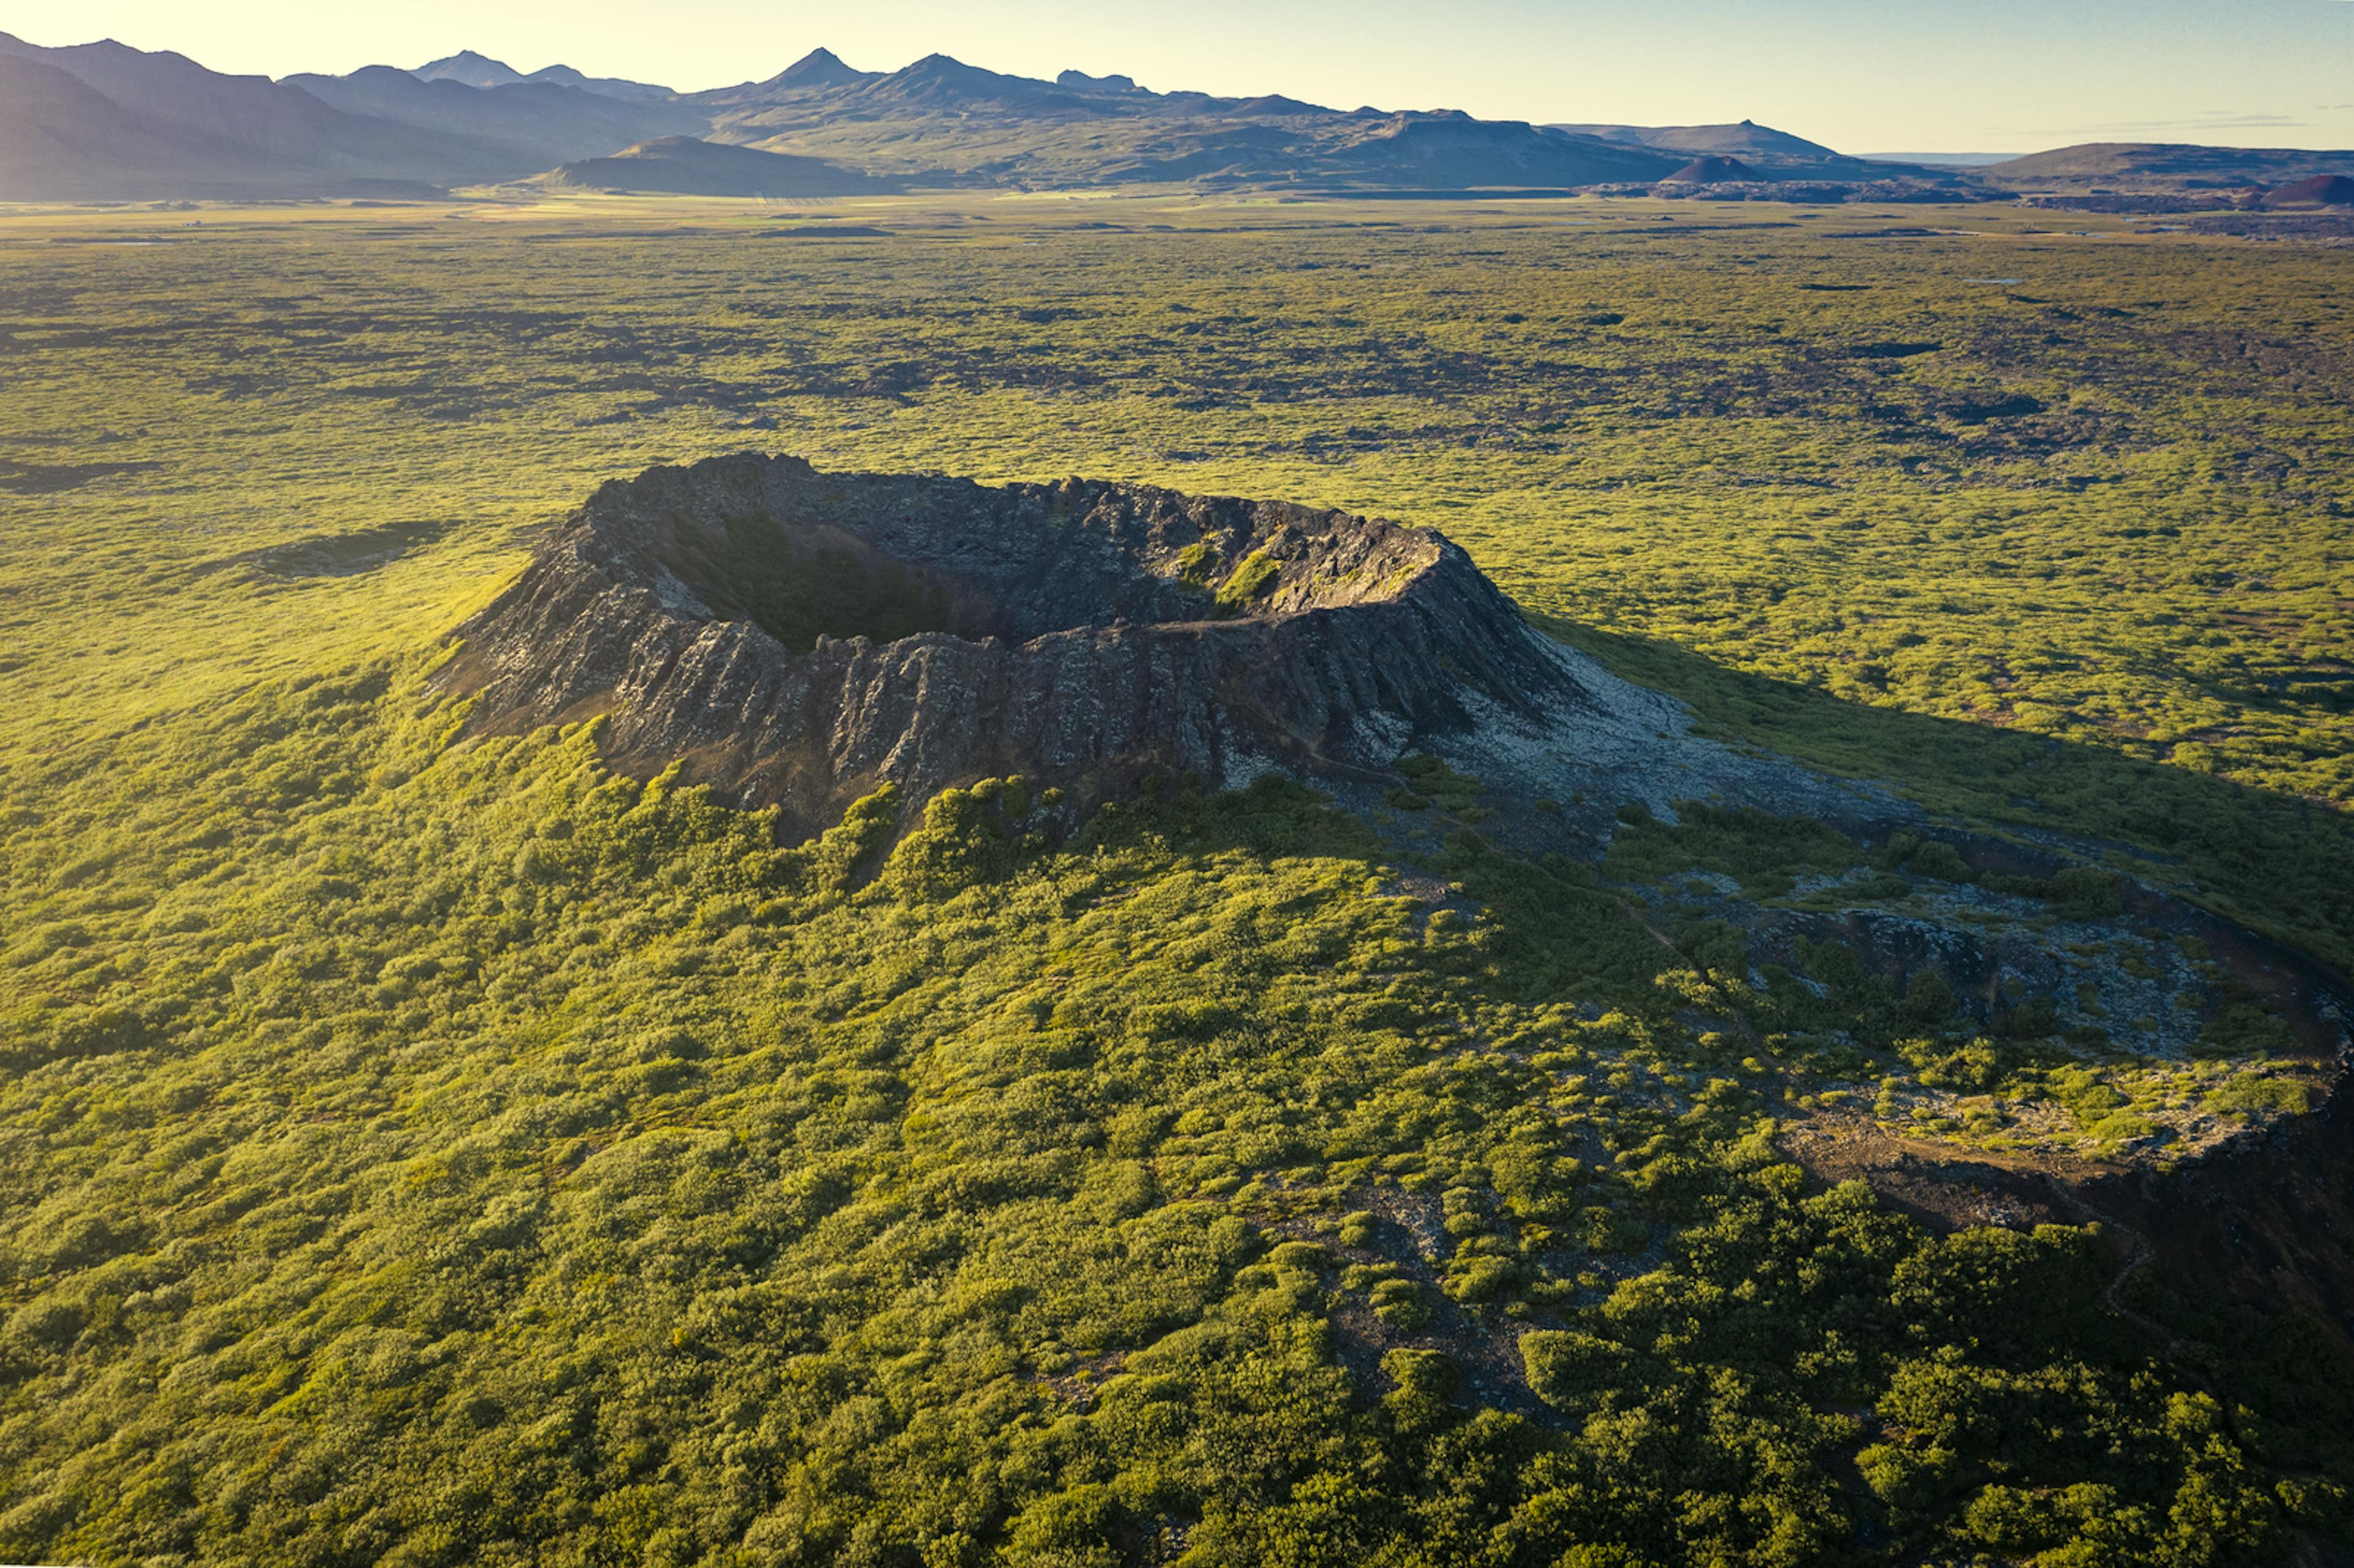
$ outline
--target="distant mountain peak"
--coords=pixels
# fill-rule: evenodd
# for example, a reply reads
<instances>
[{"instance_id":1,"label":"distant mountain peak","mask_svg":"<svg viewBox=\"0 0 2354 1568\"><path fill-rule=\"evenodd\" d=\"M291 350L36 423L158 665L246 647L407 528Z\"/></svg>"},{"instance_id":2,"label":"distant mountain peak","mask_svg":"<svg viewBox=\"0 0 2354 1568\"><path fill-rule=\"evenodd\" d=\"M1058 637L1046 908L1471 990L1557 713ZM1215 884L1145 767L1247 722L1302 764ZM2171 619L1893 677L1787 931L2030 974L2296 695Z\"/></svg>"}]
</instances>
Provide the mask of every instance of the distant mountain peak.
<instances>
[{"instance_id":1,"label":"distant mountain peak","mask_svg":"<svg viewBox=\"0 0 2354 1568\"><path fill-rule=\"evenodd\" d=\"M638 101L660 101L674 96L668 87L620 79L594 78L560 62L526 74L504 62L468 49L414 69L409 74L424 81L447 80L484 90L509 86L557 85L610 98Z\"/></svg>"},{"instance_id":2,"label":"distant mountain peak","mask_svg":"<svg viewBox=\"0 0 2354 1568\"><path fill-rule=\"evenodd\" d=\"M860 71L849 66L826 47L817 47L771 79L774 85L785 87L818 87L837 85L865 79L873 73Z\"/></svg>"},{"instance_id":3,"label":"distant mountain peak","mask_svg":"<svg viewBox=\"0 0 2354 1568\"><path fill-rule=\"evenodd\" d=\"M1282 94L1268 94L1238 101L1227 111L1238 117L1283 117L1331 115L1331 111Z\"/></svg>"},{"instance_id":4,"label":"distant mountain peak","mask_svg":"<svg viewBox=\"0 0 2354 1568\"><path fill-rule=\"evenodd\" d=\"M1055 84L1068 90L1104 93L1134 94L1142 90L1132 77L1123 74L1096 76L1076 69L1066 69L1056 76Z\"/></svg>"},{"instance_id":5,"label":"distant mountain peak","mask_svg":"<svg viewBox=\"0 0 2354 1568\"><path fill-rule=\"evenodd\" d=\"M1721 154L1705 155L1662 177L1662 183L1699 185L1756 181L1760 176L1758 171L1736 158Z\"/></svg>"},{"instance_id":6,"label":"distant mountain peak","mask_svg":"<svg viewBox=\"0 0 2354 1568\"><path fill-rule=\"evenodd\" d=\"M1083 97L1054 82L999 72L967 63L937 51L887 75L867 79L863 92L875 101L952 108L960 112L979 105L1014 106L1032 111L1097 113L1102 111L1093 94Z\"/></svg>"},{"instance_id":7,"label":"distant mountain peak","mask_svg":"<svg viewBox=\"0 0 2354 1568\"><path fill-rule=\"evenodd\" d=\"M943 81L991 86L1016 84L1031 89L1045 89L1053 85L1035 79L1009 75L970 64L946 53L935 52L917 59L892 76L902 81Z\"/></svg>"},{"instance_id":8,"label":"distant mountain peak","mask_svg":"<svg viewBox=\"0 0 2354 1568\"><path fill-rule=\"evenodd\" d=\"M1736 122L1706 125L1653 126L1558 123L1548 128L1562 132L1701 156L1718 155L1740 159L1766 158L1786 164L1838 162L1841 156L1830 148L1744 118Z\"/></svg>"},{"instance_id":9,"label":"distant mountain peak","mask_svg":"<svg viewBox=\"0 0 2354 1568\"><path fill-rule=\"evenodd\" d=\"M506 64L469 48L414 69L410 74L426 80L452 79L467 85L483 88L518 83L526 79L525 74Z\"/></svg>"}]
</instances>

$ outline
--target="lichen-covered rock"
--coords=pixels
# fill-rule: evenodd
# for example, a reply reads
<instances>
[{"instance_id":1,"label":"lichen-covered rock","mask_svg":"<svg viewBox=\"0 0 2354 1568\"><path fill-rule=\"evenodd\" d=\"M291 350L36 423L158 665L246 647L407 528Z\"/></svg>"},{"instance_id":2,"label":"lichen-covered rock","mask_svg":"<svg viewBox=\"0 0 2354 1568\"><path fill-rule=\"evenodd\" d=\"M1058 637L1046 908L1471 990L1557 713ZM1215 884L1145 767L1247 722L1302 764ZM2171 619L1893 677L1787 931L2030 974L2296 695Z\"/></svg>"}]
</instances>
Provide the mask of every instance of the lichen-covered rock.
<instances>
[{"instance_id":1,"label":"lichen-covered rock","mask_svg":"<svg viewBox=\"0 0 2354 1568\"><path fill-rule=\"evenodd\" d=\"M448 679L479 696L478 723L506 731L609 714L608 757L642 771L677 761L746 805L780 807L788 832L813 832L885 780L920 797L951 785L1016 773L1095 793L1149 771L1193 770L1213 784L1236 784L1269 768L1350 777L1384 767L1406 744L1462 730L1477 711L1557 712L1577 685L1463 552L1437 534L1333 512L1093 481L993 487L935 477L821 473L799 459L745 454L602 485L511 589L461 630L466 646Z\"/></svg>"}]
</instances>

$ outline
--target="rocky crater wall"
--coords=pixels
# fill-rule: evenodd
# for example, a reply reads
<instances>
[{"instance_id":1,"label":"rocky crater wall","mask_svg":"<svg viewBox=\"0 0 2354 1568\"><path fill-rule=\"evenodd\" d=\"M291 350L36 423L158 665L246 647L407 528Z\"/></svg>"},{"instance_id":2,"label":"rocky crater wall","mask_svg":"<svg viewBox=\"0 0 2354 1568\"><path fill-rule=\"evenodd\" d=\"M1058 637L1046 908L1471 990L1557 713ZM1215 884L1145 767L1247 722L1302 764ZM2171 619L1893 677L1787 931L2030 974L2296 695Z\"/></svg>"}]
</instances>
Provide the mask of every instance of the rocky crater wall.
<instances>
[{"instance_id":1,"label":"rocky crater wall","mask_svg":"<svg viewBox=\"0 0 2354 1568\"><path fill-rule=\"evenodd\" d=\"M1458 548L1437 534L1335 512L1087 480L992 487L941 477L822 473L796 458L745 455L663 468L599 488L511 589L460 630L466 645L446 678L480 697L476 722L504 732L608 715L608 756L618 767L650 771L677 760L745 805L781 807L787 830L804 834L829 824L849 800L890 780L916 794L1014 772L1096 793L1147 771L1196 770L1210 784L1236 784L1270 768L1347 777L1384 768L1405 747L1471 727L1475 713L1553 714L1581 699L1579 682Z\"/></svg>"}]
</instances>

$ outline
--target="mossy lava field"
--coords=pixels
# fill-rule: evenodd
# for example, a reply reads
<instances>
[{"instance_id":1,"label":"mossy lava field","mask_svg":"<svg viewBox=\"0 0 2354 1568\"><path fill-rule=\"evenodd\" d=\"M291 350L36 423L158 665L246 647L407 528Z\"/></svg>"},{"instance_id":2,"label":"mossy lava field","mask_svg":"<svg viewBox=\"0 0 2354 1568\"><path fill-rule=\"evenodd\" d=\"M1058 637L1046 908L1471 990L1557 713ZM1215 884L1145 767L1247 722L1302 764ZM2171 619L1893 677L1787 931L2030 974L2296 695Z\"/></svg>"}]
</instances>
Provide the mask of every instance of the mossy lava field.
<instances>
[{"instance_id":1,"label":"mossy lava field","mask_svg":"<svg viewBox=\"0 0 2354 1568\"><path fill-rule=\"evenodd\" d=\"M576 195L544 200L0 211L0 1558L116 1564L1670 1565L2326 1563L2354 1542L2354 1158L2341 1089L2354 916L2354 249L2002 207L949 195L769 204Z\"/></svg>"}]
</instances>

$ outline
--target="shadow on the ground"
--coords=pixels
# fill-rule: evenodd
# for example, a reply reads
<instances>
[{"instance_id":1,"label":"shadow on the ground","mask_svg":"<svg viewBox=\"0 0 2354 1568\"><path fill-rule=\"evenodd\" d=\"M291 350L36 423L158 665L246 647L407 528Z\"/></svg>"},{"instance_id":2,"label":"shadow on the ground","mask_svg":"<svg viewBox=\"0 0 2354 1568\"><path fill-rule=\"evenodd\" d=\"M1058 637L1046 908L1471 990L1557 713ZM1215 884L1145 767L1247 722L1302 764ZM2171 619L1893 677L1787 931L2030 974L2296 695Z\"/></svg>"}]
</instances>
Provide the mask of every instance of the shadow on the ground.
<instances>
[{"instance_id":1,"label":"shadow on the ground","mask_svg":"<svg viewBox=\"0 0 2354 1568\"><path fill-rule=\"evenodd\" d=\"M1770 748L1839 774L1880 779L1959 824L2023 835L2058 834L2121 857L2137 874L2341 971L2354 968L2354 817L2320 803L2124 756L2097 746L1960 721L1849 703L1813 688L1729 669L1674 643L1531 614L1539 630L1597 657L1616 673L1684 699L1710 734Z\"/></svg>"},{"instance_id":2,"label":"shadow on the ground","mask_svg":"<svg viewBox=\"0 0 2354 1568\"><path fill-rule=\"evenodd\" d=\"M2338 1087L2318 1110L2167 1172L2131 1171L2027 1178L2018 1196L2048 1195L2060 1219L2101 1221L2144 1243L2147 1272L2137 1287L2173 1322L2213 1330L2232 1301L2258 1309L2288 1307L2330 1326L2344 1347L2354 1340L2354 1103L2349 1105L2346 1022L2314 993L2354 956L2354 818L2317 803L2054 738L1845 702L1808 687L1728 669L1677 645L1536 615L1540 629L1597 657L1616 673L1686 700L1711 734L1771 748L1841 774L1880 779L1964 827L2036 837L2053 834L2113 852L2134 871L2269 941L2243 941L2243 958L2287 968L2288 1008L2336 1036ZM1890 1200L1917 1211L1920 1194L1905 1189L1939 1176L1918 1160L1888 1161ZM1986 1176L1963 1161L1951 1174L1966 1181Z\"/></svg>"}]
</instances>

